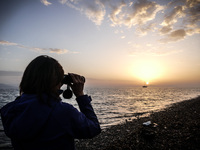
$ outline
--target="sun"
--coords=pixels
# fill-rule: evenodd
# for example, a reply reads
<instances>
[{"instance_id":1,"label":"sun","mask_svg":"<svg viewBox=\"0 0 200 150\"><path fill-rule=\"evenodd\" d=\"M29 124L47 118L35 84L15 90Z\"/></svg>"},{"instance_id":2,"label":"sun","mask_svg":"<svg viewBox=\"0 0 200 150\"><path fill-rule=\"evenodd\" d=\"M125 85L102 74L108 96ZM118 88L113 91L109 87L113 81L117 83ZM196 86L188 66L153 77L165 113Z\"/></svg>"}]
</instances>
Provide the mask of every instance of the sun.
<instances>
[{"instance_id":1,"label":"sun","mask_svg":"<svg viewBox=\"0 0 200 150\"><path fill-rule=\"evenodd\" d=\"M149 84L149 81L156 79L160 77L162 73L162 69L163 70L159 62L151 61L139 61L134 64L133 71L133 75L143 81L147 83L145 84Z\"/></svg>"}]
</instances>

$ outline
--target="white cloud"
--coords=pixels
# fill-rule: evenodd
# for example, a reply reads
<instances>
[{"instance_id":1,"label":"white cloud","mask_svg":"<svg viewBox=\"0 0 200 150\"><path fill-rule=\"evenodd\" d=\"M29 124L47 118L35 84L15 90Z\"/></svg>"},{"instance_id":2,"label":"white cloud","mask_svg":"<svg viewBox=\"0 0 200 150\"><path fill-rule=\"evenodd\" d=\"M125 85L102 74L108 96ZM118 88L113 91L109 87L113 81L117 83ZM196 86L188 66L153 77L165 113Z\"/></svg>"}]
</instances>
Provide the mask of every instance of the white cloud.
<instances>
[{"instance_id":1,"label":"white cloud","mask_svg":"<svg viewBox=\"0 0 200 150\"><path fill-rule=\"evenodd\" d=\"M131 8L130 12L127 16L126 20L126 24L130 27L133 25L143 25L147 23L149 21L154 20L156 15L159 11L163 9L164 8L155 2L146 0L140 0L142 1L137 1Z\"/></svg>"},{"instance_id":2,"label":"white cloud","mask_svg":"<svg viewBox=\"0 0 200 150\"><path fill-rule=\"evenodd\" d=\"M0 45L10 46L13 45L11 46L16 46L22 48L32 50L36 52L42 53L46 52L59 54L70 53L76 54L79 52L71 51L70 51L66 49L52 48L45 48L31 47L20 44L10 42L6 41L0 41Z\"/></svg>"},{"instance_id":3,"label":"white cloud","mask_svg":"<svg viewBox=\"0 0 200 150\"><path fill-rule=\"evenodd\" d=\"M110 19L112 23L112 26L120 25L124 25L130 28L134 26L142 26L149 22L150 21L154 20L156 15L159 11L163 9L163 7L155 2L146 0L139 0L134 2L129 3L125 3L125 1L121 1L120 3L113 4L109 7L111 7L111 12L109 16Z\"/></svg>"},{"instance_id":4,"label":"white cloud","mask_svg":"<svg viewBox=\"0 0 200 150\"><path fill-rule=\"evenodd\" d=\"M122 8L126 6L125 2L123 0L122 2L118 4L119 3L115 3L115 5L113 4L111 5L110 3L110 6L112 10L110 14L108 15L112 23L112 26L123 24L123 21L124 13L122 13Z\"/></svg>"},{"instance_id":5,"label":"white cloud","mask_svg":"<svg viewBox=\"0 0 200 150\"><path fill-rule=\"evenodd\" d=\"M53 4L51 3L46 0L40 0L41 2L42 3L46 6Z\"/></svg>"},{"instance_id":6,"label":"white cloud","mask_svg":"<svg viewBox=\"0 0 200 150\"><path fill-rule=\"evenodd\" d=\"M9 46L13 45L17 45L19 44L10 42L6 41L2 41L4 40L0 41L0 45L5 45Z\"/></svg>"},{"instance_id":7,"label":"white cloud","mask_svg":"<svg viewBox=\"0 0 200 150\"><path fill-rule=\"evenodd\" d=\"M55 53L60 54L69 53L69 50L65 49L51 48L49 48L50 52L51 53Z\"/></svg>"},{"instance_id":8,"label":"white cloud","mask_svg":"<svg viewBox=\"0 0 200 150\"><path fill-rule=\"evenodd\" d=\"M146 0L139 0L135 2L126 2L123 0L72 0L59 0L59 2L79 11L84 14L93 22L97 25L101 25L102 22L105 18L106 13L108 13L108 17L111 22L112 22L111 26L124 25L130 27L134 26L135 25L142 25L148 22L149 21L153 20L158 12L163 9L163 7L155 2ZM110 12L107 10L111 10Z\"/></svg>"},{"instance_id":9,"label":"white cloud","mask_svg":"<svg viewBox=\"0 0 200 150\"><path fill-rule=\"evenodd\" d=\"M165 15L164 20L161 25L165 26L172 25L177 22L178 19L184 17L185 15L184 10L184 6L178 6L174 8L173 11L169 12L171 13Z\"/></svg>"},{"instance_id":10,"label":"white cloud","mask_svg":"<svg viewBox=\"0 0 200 150\"><path fill-rule=\"evenodd\" d=\"M95 0L94 3L91 3L91 0L89 3L85 3L85 6L84 4L82 10L87 17L97 25L101 25L101 24L104 19L105 13L106 13L105 8L103 4L100 0Z\"/></svg>"},{"instance_id":11,"label":"white cloud","mask_svg":"<svg viewBox=\"0 0 200 150\"><path fill-rule=\"evenodd\" d=\"M200 34L200 27L194 27L196 28L191 28L186 30L187 35L192 35L196 33Z\"/></svg>"},{"instance_id":12,"label":"white cloud","mask_svg":"<svg viewBox=\"0 0 200 150\"><path fill-rule=\"evenodd\" d=\"M106 12L104 4L105 3L101 0L83 0L85 1L81 0L60 0L58 1L62 4L64 4L76 10L81 12L82 14L86 15L86 17L97 25L101 25L101 24L104 19L105 14Z\"/></svg>"},{"instance_id":13,"label":"white cloud","mask_svg":"<svg viewBox=\"0 0 200 150\"><path fill-rule=\"evenodd\" d=\"M133 27L135 31L141 35L146 35L148 32L157 31L163 36L166 36L160 40L163 41L177 41L183 39L188 35L199 34L200 12L200 0L177 0L165 1L166 4L164 5L159 4L159 1L147 0L137 0L133 1L119 0L58 0L62 5L66 5L78 11L84 15L96 25L100 26L105 19L109 22L112 27L119 27L115 33L119 33L121 31L120 27L124 26L130 29ZM52 4L46 0L40 0L43 4L47 5ZM174 34L176 34L180 35L175 37ZM180 34L182 32L182 37Z\"/></svg>"}]
</instances>

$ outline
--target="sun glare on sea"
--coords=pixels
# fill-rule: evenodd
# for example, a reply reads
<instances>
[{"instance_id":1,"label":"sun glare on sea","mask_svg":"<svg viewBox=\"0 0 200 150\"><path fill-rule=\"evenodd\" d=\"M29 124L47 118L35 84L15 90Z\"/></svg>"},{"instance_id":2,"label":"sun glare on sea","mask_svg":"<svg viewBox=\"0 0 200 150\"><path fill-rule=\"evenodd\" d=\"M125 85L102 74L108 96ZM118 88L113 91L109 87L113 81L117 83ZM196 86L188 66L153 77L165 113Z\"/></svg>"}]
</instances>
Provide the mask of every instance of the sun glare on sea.
<instances>
[{"instance_id":1,"label":"sun glare on sea","mask_svg":"<svg viewBox=\"0 0 200 150\"><path fill-rule=\"evenodd\" d=\"M133 69L133 75L143 81L148 85L150 80L151 81L154 80L160 77L162 73L162 69L161 65L157 62L151 61L140 62L142 61L135 63Z\"/></svg>"}]
</instances>

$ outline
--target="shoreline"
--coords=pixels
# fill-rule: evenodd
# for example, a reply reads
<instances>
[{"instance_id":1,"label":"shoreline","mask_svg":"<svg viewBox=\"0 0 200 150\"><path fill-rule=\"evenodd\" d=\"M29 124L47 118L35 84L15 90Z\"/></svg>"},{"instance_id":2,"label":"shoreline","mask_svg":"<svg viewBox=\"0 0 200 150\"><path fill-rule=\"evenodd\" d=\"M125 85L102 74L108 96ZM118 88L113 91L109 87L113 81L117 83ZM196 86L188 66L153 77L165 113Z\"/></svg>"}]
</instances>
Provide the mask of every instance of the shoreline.
<instances>
[{"instance_id":1,"label":"shoreline","mask_svg":"<svg viewBox=\"0 0 200 150\"><path fill-rule=\"evenodd\" d=\"M113 150L134 149L138 150L143 149L148 149L152 150L159 149L200 149L200 144L199 146L200 138L200 95L199 97L175 103L168 107L163 109L158 112L154 112L147 117L142 118L138 118L131 121L127 121L124 123L112 126L103 130L101 134L92 139L76 140L76 146L77 150ZM143 125L143 123L151 120L151 125L147 126Z\"/></svg>"},{"instance_id":2,"label":"shoreline","mask_svg":"<svg viewBox=\"0 0 200 150\"><path fill-rule=\"evenodd\" d=\"M120 150L127 149L131 150L133 149L139 150L148 149L152 150L159 149L200 149L200 144L199 146L200 138L200 95L199 97L187 100L172 104L168 107L161 110L157 112L154 112L147 117L138 118L133 120L128 120L125 122L117 125L113 125L107 128L103 129L99 135L92 139L87 139L75 140L76 150ZM8 142L8 138L4 139L0 139L7 142L1 144L0 149L5 150L14 150ZM151 125L147 126L144 126L143 123L151 120ZM5 134L2 131L1 134Z\"/></svg>"}]
</instances>

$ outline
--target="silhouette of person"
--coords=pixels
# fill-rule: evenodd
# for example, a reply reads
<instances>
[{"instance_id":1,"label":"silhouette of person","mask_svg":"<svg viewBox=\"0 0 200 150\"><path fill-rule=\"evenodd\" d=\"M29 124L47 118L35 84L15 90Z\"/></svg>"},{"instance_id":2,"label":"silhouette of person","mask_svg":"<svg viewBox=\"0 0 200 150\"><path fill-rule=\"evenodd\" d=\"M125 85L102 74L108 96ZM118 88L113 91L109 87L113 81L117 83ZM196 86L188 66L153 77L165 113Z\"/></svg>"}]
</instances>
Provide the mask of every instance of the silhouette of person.
<instances>
[{"instance_id":1,"label":"silhouette of person","mask_svg":"<svg viewBox=\"0 0 200 150\"><path fill-rule=\"evenodd\" d=\"M70 74L70 75L74 83L70 85L75 96L80 109L79 111L71 105L62 101L59 95L59 90L62 85L62 81L64 76L64 72L62 66L54 58L44 55L36 57L34 60L32 60L25 70L19 87L20 89L20 96L15 99L14 101L7 104L1 109L1 113L2 121L5 133L10 139L15 150L71 150L75 149L74 139L79 139L92 138L100 133L101 129L96 115L91 104L91 97L87 95L84 95L83 88L84 90L84 80L82 76L75 74Z\"/></svg>"}]
</instances>

